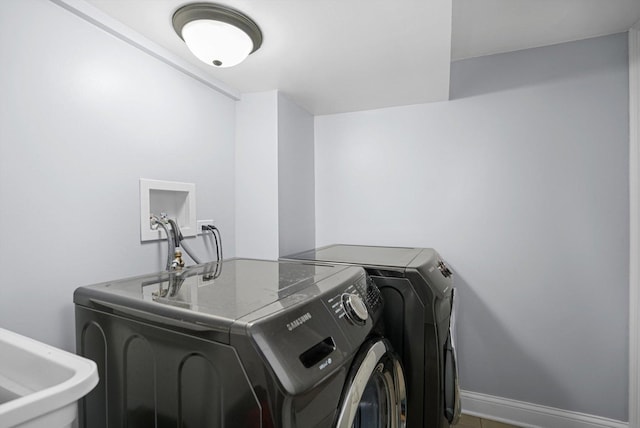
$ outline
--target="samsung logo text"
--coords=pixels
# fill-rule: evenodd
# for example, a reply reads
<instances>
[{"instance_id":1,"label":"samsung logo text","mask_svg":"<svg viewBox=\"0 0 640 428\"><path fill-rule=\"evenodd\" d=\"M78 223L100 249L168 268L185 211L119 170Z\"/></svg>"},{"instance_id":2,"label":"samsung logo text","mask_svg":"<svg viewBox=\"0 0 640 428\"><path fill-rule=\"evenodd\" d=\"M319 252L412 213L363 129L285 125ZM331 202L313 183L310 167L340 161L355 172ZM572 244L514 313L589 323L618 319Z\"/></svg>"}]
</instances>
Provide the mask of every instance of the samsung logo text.
<instances>
[{"instance_id":1,"label":"samsung logo text","mask_svg":"<svg viewBox=\"0 0 640 428\"><path fill-rule=\"evenodd\" d=\"M286 324L288 331L292 331L306 322L312 318L311 314L308 312L291 322Z\"/></svg>"}]
</instances>

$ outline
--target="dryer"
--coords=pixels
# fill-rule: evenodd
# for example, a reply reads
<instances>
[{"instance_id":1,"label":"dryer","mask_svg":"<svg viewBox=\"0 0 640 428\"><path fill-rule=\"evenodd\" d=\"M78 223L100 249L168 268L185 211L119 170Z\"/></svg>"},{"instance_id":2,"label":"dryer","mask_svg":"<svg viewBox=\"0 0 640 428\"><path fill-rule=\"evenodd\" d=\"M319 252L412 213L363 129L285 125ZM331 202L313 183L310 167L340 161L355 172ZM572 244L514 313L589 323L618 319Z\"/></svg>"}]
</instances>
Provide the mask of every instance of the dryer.
<instances>
[{"instance_id":1,"label":"dryer","mask_svg":"<svg viewBox=\"0 0 640 428\"><path fill-rule=\"evenodd\" d=\"M453 305L453 286L452 273L435 249L349 245L337 244L319 248L285 257L281 260L296 260L323 264L363 266L382 293L385 303L383 319L385 334L399 354L407 374L408 384L408 427L447 428L456 422L460 414L460 403L454 342L450 330Z\"/></svg>"},{"instance_id":2,"label":"dryer","mask_svg":"<svg viewBox=\"0 0 640 428\"><path fill-rule=\"evenodd\" d=\"M301 427L404 427L407 415L406 389L402 366L391 345L374 326L381 317L383 302L379 290L361 268L241 259L232 259L220 264L199 265L177 272L154 274L77 288L75 294L77 351L97 363L100 376L99 385L79 403L79 426L92 428L153 427Z\"/></svg>"}]
</instances>

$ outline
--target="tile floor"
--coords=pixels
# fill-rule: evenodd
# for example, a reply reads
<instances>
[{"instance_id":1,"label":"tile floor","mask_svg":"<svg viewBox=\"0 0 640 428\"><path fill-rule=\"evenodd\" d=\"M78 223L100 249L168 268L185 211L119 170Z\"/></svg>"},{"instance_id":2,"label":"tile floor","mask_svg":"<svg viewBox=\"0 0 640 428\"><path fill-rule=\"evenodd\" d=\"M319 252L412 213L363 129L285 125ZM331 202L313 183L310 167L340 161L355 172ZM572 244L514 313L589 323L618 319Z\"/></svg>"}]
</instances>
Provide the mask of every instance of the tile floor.
<instances>
[{"instance_id":1,"label":"tile floor","mask_svg":"<svg viewBox=\"0 0 640 428\"><path fill-rule=\"evenodd\" d=\"M516 426L512 425L490 420L484 419L477 417L463 414L456 425L453 427L458 428L519 428Z\"/></svg>"}]
</instances>

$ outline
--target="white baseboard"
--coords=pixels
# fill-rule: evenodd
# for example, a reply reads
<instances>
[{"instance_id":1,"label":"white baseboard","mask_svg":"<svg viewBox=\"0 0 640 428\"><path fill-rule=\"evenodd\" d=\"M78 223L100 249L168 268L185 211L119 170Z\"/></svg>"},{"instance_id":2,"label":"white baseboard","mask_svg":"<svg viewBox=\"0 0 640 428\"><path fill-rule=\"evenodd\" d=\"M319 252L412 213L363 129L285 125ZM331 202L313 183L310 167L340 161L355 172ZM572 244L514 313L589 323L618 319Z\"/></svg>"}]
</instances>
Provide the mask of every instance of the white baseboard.
<instances>
[{"instance_id":1,"label":"white baseboard","mask_svg":"<svg viewBox=\"0 0 640 428\"><path fill-rule=\"evenodd\" d=\"M470 415L502 422L526 428L630 428L628 423L592 415L549 407L478 393L461 390L462 412Z\"/></svg>"}]
</instances>

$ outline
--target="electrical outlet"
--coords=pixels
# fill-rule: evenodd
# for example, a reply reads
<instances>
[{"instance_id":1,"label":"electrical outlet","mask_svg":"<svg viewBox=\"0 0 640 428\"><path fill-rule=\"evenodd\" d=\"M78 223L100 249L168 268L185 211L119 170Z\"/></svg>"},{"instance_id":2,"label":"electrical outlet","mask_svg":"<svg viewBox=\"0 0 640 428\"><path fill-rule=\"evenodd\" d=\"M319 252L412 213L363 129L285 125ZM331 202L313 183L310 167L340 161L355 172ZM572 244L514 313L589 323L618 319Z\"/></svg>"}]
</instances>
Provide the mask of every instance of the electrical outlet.
<instances>
[{"instance_id":1,"label":"electrical outlet","mask_svg":"<svg viewBox=\"0 0 640 428\"><path fill-rule=\"evenodd\" d=\"M197 233L198 235L202 235L204 233L202 229L203 226L214 226L214 220L197 220Z\"/></svg>"}]
</instances>

